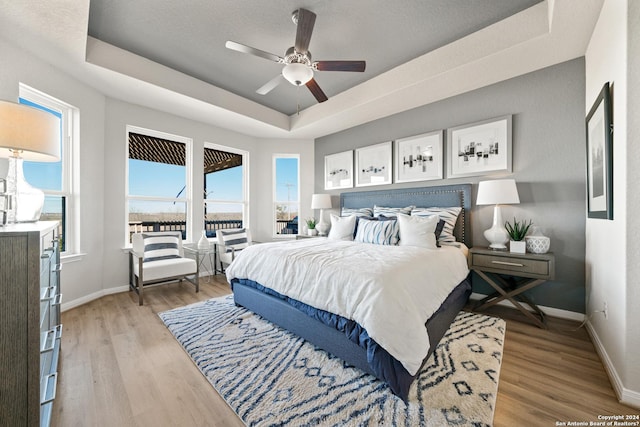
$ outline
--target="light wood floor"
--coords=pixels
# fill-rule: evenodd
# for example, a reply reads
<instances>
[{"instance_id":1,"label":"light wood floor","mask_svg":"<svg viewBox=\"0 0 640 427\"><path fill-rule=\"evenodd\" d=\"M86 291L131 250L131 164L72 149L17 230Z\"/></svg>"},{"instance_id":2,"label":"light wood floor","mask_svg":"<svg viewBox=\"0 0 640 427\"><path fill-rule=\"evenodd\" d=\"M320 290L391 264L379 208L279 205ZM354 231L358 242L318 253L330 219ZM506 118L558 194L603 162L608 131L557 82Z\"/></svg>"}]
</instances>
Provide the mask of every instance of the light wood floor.
<instances>
[{"instance_id":1,"label":"light wood floor","mask_svg":"<svg viewBox=\"0 0 640 427\"><path fill-rule=\"evenodd\" d=\"M145 290L145 306L139 307L134 294L129 292L108 296L62 313L64 327L60 373L52 425L61 427L76 426L240 426L244 425L209 384L159 319L157 313L176 307L230 293L223 276L218 276L209 283L202 284L198 295L191 285L174 283ZM494 422L494 426L555 426L557 421L597 421L597 415L636 414L640 411L618 403L602 365L584 329L574 330L578 323L549 318L550 330L542 330L519 319L520 313L499 308L501 316L507 318L507 329Z\"/></svg>"}]
</instances>

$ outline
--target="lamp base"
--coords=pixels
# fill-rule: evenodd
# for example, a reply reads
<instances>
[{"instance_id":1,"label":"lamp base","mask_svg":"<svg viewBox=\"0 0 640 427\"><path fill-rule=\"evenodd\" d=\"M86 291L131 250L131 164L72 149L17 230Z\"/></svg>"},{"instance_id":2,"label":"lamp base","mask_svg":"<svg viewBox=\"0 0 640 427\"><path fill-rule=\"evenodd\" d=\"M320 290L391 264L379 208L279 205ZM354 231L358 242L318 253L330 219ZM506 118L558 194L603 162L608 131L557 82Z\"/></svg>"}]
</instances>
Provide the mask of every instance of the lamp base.
<instances>
[{"instance_id":1,"label":"lamp base","mask_svg":"<svg viewBox=\"0 0 640 427\"><path fill-rule=\"evenodd\" d=\"M39 221L44 203L44 195L43 191L33 187L25 181L23 170L23 158L13 156L9 158L9 167L7 177L7 193L12 199L12 207L7 214L7 223L34 222Z\"/></svg>"},{"instance_id":2,"label":"lamp base","mask_svg":"<svg viewBox=\"0 0 640 427\"><path fill-rule=\"evenodd\" d=\"M496 250L506 250L507 248L506 244L509 240L509 236L503 224L500 205L496 205L494 208L494 212L493 223L491 228L484 231L484 235L486 239L490 242L489 248Z\"/></svg>"},{"instance_id":3,"label":"lamp base","mask_svg":"<svg viewBox=\"0 0 640 427\"><path fill-rule=\"evenodd\" d=\"M327 222L324 221L323 210L322 208L320 211L320 219L318 223L317 225L316 223L316 228L318 231L318 235L321 236L326 236L329 230L330 226Z\"/></svg>"}]
</instances>

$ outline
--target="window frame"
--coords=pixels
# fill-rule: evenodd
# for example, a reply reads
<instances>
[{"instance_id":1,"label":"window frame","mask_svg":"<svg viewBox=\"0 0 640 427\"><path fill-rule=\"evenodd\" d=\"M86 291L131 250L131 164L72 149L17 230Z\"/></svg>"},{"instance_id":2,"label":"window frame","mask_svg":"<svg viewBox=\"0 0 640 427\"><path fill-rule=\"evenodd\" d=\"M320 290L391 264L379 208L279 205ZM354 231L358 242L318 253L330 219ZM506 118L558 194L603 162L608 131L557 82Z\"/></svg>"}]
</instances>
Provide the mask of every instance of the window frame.
<instances>
[{"instance_id":1,"label":"window frame","mask_svg":"<svg viewBox=\"0 0 640 427\"><path fill-rule=\"evenodd\" d=\"M277 199L277 192L278 188L277 177L277 159L288 159L292 158L296 159L298 163L296 180L297 182L297 199L295 203L298 205L298 234L300 234L300 227L302 223L302 219L300 217L301 206L300 195L300 154L296 153L275 153L272 157L272 237L278 239L295 239L296 234L278 234L277 217L277 205L284 203ZM293 202L284 202L290 205Z\"/></svg>"},{"instance_id":2,"label":"window frame","mask_svg":"<svg viewBox=\"0 0 640 427\"><path fill-rule=\"evenodd\" d=\"M79 202L78 181L80 170L78 143L79 139L79 109L67 103L23 83L19 83L19 98L42 106L61 114L61 140L62 190L41 189L46 196L53 196L62 197L64 202L63 220L61 225L63 232L61 236L64 240L64 251L61 251L61 257L69 257L75 254L79 254L80 249Z\"/></svg>"},{"instance_id":3,"label":"window frame","mask_svg":"<svg viewBox=\"0 0 640 427\"><path fill-rule=\"evenodd\" d=\"M242 156L242 165L243 169L242 178L242 199L238 201L217 199L214 198L210 199L204 193L202 196L203 203L202 204L203 208L206 203L219 204L240 204L242 207L242 223L244 228L250 228L249 217L250 219L249 211L250 207L248 186L249 180L249 152L247 151L215 143L205 141L203 147L203 157L204 155L204 149L212 149L237 154ZM203 217L203 226L206 218ZM203 174L203 181L204 179L204 172Z\"/></svg>"},{"instance_id":4,"label":"window frame","mask_svg":"<svg viewBox=\"0 0 640 427\"><path fill-rule=\"evenodd\" d=\"M185 228L186 232L185 241L193 240L190 226L193 222L192 174L193 156L192 158L193 142L191 138L151 129L130 125L126 125L125 148L125 187L124 191L125 195L124 218L124 240L126 248L131 248L129 218L129 211L130 201L148 201L167 202L184 203L186 207L185 218ZM185 144L185 189L182 197L166 197L135 195L129 194L129 133L135 133L168 140L173 142Z\"/></svg>"}]
</instances>

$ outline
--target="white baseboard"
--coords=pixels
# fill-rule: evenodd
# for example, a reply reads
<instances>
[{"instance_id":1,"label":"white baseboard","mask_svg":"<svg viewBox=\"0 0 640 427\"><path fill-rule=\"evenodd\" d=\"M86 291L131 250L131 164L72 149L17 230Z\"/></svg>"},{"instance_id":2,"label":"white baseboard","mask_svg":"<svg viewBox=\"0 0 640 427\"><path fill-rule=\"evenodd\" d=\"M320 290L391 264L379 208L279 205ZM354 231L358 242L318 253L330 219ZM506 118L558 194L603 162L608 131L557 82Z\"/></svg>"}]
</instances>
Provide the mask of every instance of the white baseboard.
<instances>
[{"instance_id":1,"label":"white baseboard","mask_svg":"<svg viewBox=\"0 0 640 427\"><path fill-rule=\"evenodd\" d=\"M588 332L592 342L603 364L618 399L621 403L637 408L640 408L640 392L630 390L625 388L619 375L603 344L590 321L587 321L585 327Z\"/></svg>"},{"instance_id":2,"label":"white baseboard","mask_svg":"<svg viewBox=\"0 0 640 427\"><path fill-rule=\"evenodd\" d=\"M582 313L574 312L566 310L550 307L542 306L538 307L543 310L545 314L549 316L556 317L569 320L573 320L581 322L585 320L585 315ZM471 293L473 294L469 297L474 300L480 300L486 297L486 295L477 293ZM510 307L515 308L508 300L503 300L496 305L498 305ZM528 308L525 304L524 307Z\"/></svg>"},{"instance_id":3,"label":"white baseboard","mask_svg":"<svg viewBox=\"0 0 640 427\"><path fill-rule=\"evenodd\" d=\"M82 297L62 304L61 309L62 312L79 306L100 298L104 296L116 293L124 292L129 290L129 285L125 285L121 286L102 290Z\"/></svg>"}]
</instances>

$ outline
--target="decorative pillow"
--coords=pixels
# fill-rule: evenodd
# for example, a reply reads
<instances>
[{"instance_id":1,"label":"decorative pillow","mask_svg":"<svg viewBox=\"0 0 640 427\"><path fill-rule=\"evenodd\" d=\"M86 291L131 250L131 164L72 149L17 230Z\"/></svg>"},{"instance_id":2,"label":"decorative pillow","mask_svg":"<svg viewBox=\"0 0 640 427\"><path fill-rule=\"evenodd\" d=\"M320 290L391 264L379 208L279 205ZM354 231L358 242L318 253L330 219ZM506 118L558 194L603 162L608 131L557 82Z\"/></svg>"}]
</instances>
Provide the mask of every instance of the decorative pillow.
<instances>
[{"instance_id":1,"label":"decorative pillow","mask_svg":"<svg viewBox=\"0 0 640 427\"><path fill-rule=\"evenodd\" d=\"M354 234L356 223L357 216L351 215L347 217L340 217L332 213L330 217L331 221L331 228L327 237L331 240L341 240L352 241L354 238Z\"/></svg>"},{"instance_id":2,"label":"decorative pillow","mask_svg":"<svg viewBox=\"0 0 640 427\"><path fill-rule=\"evenodd\" d=\"M412 210L416 206L409 206L401 208L383 207L375 205L373 211L373 216L376 217L383 215L389 217L395 217L399 213L410 215Z\"/></svg>"},{"instance_id":3,"label":"decorative pillow","mask_svg":"<svg viewBox=\"0 0 640 427\"><path fill-rule=\"evenodd\" d=\"M439 217L435 215L425 217L413 216L402 214L397 215L400 233L400 246L414 246L432 249L437 249L435 233L436 227L439 221Z\"/></svg>"},{"instance_id":4,"label":"decorative pillow","mask_svg":"<svg viewBox=\"0 0 640 427\"><path fill-rule=\"evenodd\" d=\"M216 233L219 234L225 247L225 252L232 252L233 250L237 251L246 248L248 245L248 240L246 231L243 227L242 229L234 229L226 230L222 229L217 231Z\"/></svg>"},{"instance_id":5,"label":"decorative pillow","mask_svg":"<svg viewBox=\"0 0 640 427\"><path fill-rule=\"evenodd\" d=\"M364 218L359 218L358 225L356 232L355 241L366 243L385 245L395 245L398 243L399 229L397 220L395 218L384 220L371 220Z\"/></svg>"},{"instance_id":6,"label":"decorative pillow","mask_svg":"<svg viewBox=\"0 0 640 427\"><path fill-rule=\"evenodd\" d=\"M179 232L168 232L166 233L142 234L144 249L143 262L157 261L159 260L175 258L180 258L179 251L179 240L181 236Z\"/></svg>"},{"instance_id":7,"label":"decorative pillow","mask_svg":"<svg viewBox=\"0 0 640 427\"><path fill-rule=\"evenodd\" d=\"M346 217L351 216L349 215L354 215L358 217L373 217L373 209L371 208L345 208L343 207L341 212L341 216Z\"/></svg>"},{"instance_id":8,"label":"decorative pillow","mask_svg":"<svg viewBox=\"0 0 640 427\"><path fill-rule=\"evenodd\" d=\"M455 242L456 240L453 232L459 215L462 209L461 207L434 207L430 208L415 208L411 211L411 215L424 217L426 216L437 215L440 219L446 221L438 240L440 242Z\"/></svg>"}]
</instances>

